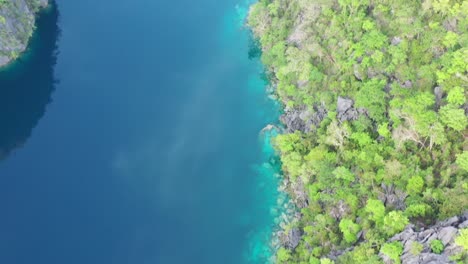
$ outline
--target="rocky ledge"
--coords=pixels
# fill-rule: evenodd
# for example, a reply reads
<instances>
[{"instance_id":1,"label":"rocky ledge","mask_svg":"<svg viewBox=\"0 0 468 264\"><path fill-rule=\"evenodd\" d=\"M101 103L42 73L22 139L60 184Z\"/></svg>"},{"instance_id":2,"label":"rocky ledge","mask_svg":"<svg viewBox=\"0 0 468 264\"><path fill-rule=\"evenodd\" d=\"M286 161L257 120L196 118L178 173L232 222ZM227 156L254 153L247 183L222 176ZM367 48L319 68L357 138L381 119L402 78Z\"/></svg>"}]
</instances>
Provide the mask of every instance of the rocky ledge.
<instances>
[{"instance_id":1,"label":"rocky ledge","mask_svg":"<svg viewBox=\"0 0 468 264\"><path fill-rule=\"evenodd\" d=\"M32 35L35 25L35 17L40 8L45 8L48 4L48 0L7 0L3 1L0 1L0 66L4 66L19 56L26 48L29 40Z\"/></svg>"},{"instance_id":2,"label":"rocky ledge","mask_svg":"<svg viewBox=\"0 0 468 264\"><path fill-rule=\"evenodd\" d=\"M454 256L463 252L463 248L455 244L455 239L459 234L460 230L468 227L468 211L461 216L456 216L441 222L439 222L428 228L416 231L414 225L410 225L402 232L394 236L390 240L390 242L399 241L404 247L403 253L400 258L403 264L422 264L457 263L451 260L451 256ZM442 251L438 254L431 251L431 242L436 240L440 241L443 245ZM385 263L393 263L385 255L381 254L381 257L384 259Z\"/></svg>"}]
</instances>

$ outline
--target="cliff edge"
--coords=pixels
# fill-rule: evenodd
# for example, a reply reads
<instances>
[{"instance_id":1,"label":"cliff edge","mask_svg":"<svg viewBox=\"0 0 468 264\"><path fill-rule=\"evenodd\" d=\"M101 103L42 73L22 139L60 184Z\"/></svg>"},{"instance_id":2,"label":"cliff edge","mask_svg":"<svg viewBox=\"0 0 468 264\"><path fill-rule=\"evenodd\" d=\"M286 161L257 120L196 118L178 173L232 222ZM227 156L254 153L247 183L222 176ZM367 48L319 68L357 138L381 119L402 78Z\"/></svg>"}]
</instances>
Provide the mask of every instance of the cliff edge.
<instances>
[{"instance_id":1,"label":"cliff edge","mask_svg":"<svg viewBox=\"0 0 468 264\"><path fill-rule=\"evenodd\" d=\"M18 57L20 53L26 49L29 39L32 35L35 25L35 17L38 11L48 5L48 0L0 0L0 66L3 66L7 64Z\"/></svg>"}]
</instances>

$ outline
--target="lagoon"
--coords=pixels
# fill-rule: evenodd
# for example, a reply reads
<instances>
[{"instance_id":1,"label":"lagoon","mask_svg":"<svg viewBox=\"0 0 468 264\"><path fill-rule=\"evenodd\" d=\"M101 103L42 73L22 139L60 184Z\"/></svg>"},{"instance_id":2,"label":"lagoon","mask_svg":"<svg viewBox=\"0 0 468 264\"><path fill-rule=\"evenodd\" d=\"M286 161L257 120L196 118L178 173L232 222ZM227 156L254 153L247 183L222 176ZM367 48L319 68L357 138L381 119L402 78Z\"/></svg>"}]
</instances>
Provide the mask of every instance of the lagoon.
<instances>
[{"instance_id":1,"label":"lagoon","mask_svg":"<svg viewBox=\"0 0 468 264\"><path fill-rule=\"evenodd\" d=\"M42 14L38 22L38 29L27 53L0 73L0 86L3 102L0 106L2 160L0 164L0 263L31 264L69 264L226 263L264 263L269 256L268 245L277 197L278 166L274 164L275 156L268 141L260 132L267 124L278 122L279 106L267 97L262 67L254 51L255 45L242 23L250 1L233 0L221 1L208 0L198 1L127 0L75 1L58 0L54 9Z\"/></svg>"}]
</instances>

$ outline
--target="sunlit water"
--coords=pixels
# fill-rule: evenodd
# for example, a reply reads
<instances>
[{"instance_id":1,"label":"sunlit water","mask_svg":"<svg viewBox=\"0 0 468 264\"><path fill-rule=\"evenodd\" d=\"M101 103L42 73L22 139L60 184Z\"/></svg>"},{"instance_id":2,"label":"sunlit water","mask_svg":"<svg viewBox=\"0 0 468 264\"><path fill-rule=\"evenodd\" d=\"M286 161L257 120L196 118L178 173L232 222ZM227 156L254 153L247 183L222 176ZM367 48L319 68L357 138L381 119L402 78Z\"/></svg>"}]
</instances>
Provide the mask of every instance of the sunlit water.
<instances>
[{"instance_id":1,"label":"sunlit water","mask_svg":"<svg viewBox=\"0 0 468 264\"><path fill-rule=\"evenodd\" d=\"M262 68L249 32L242 26L250 3L238 0L218 1L213 0L168 2L144 0L59 1L56 10L44 14L38 24L38 32L30 48L30 53L0 73L0 88L2 93L0 146L4 155L0 167L0 206L2 213L0 220L0 263L74 264L221 263L266 263L272 254L269 245L274 219L278 214L277 201L280 196L277 192L279 165L269 140L276 130L260 132L266 125L277 123L280 106L268 97Z\"/></svg>"}]
</instances>

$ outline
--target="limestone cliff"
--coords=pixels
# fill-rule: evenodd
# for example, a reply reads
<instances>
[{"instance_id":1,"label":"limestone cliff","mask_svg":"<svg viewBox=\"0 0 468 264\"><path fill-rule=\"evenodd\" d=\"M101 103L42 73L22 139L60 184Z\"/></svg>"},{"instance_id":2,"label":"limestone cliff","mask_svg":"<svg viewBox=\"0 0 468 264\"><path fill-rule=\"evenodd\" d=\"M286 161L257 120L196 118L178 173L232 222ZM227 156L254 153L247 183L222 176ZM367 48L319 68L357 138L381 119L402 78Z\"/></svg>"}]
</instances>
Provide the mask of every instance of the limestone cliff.
<instances>
[{"instance_id":1,"label":"limestone cliff","mask_svg":"<svg viewBox=\"0 0 468 264\"><path fill-rule=\"evenodd\" d=\"M35 16L41 7L46 7L48 3L48 0L0 0L0 66L3 66L19 56L19 54L25 50L27 46L29 38L31 37L35 26Z\"/></svg>"}]
</instances>

